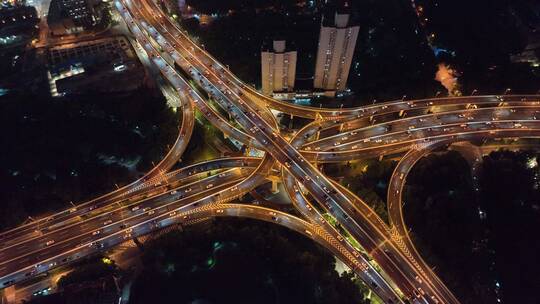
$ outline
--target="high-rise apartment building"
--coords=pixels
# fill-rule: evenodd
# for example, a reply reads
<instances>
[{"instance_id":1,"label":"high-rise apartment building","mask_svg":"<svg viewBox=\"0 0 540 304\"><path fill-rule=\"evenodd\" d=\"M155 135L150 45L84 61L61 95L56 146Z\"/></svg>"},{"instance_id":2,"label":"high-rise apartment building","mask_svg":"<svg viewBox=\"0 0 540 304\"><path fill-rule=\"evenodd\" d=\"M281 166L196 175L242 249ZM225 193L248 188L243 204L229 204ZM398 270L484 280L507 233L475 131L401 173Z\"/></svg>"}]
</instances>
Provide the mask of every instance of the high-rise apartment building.
<instances>
[{"instance_id":1,"label":"high-rise apartment building","mask_svg":"<svg viewBox=\"0 0 540 304\"><path fill-rule=\"evenodd\" d=\"M350 15L336 12L333 19L324 17L321 26L317 55L314 79L314 88L330 91L341 91L345 90L354 51L359 31L359 26L350 26Z\"/></svg>"},{"instance_id":2,"label":"high-rise apartment building","mask_svg":"<svg viewBox=\"0 0 540 304\"><path fill-rule=\"evenodd\" d=\"M273 43L273 50L265 51L261 53L262 88L262 92L267 95L270 95L275 92L289 92L293 90L295 81L296 71L297 51L286 51L286 42L283 40L275 40Z\"/></svg>"}]
</instances>

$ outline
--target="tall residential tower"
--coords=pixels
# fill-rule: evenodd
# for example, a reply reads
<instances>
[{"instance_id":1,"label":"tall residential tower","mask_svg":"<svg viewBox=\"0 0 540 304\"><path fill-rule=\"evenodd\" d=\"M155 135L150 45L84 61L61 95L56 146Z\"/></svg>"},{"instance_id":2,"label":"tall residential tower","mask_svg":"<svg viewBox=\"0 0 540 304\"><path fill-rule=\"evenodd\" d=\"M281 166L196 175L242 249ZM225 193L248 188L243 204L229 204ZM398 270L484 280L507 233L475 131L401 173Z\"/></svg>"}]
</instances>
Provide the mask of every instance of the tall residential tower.
<instances>
[{"instance_id":1,"label":"tall residential tower","mask_svg":"<svg viewBox=\"0 0 540 304\"><path fill-rule=\"evenodd\" d=\"M297 53L296 51L286 51L286 42L283 40L275 40L273 43L273 50L267 51L263 51L261 54L262 89L263 94L270 95L275 92L289 92L293 90L295 81Z\"/></svg>"},{"instance_id":2,"label":"tall residential tower","mask_svg":"<svg viewBox=\"0 0 540 304\"><path fill-rule=\"evenodd\" d=\"M330 91L341 91L345 90L354 51L359 31L359 26L354 26L350 25L350 15L336 12L332 21L324 17L321 26L320 35L318 47L314 80L314 88Z\"/></svg>"}]
</instances>

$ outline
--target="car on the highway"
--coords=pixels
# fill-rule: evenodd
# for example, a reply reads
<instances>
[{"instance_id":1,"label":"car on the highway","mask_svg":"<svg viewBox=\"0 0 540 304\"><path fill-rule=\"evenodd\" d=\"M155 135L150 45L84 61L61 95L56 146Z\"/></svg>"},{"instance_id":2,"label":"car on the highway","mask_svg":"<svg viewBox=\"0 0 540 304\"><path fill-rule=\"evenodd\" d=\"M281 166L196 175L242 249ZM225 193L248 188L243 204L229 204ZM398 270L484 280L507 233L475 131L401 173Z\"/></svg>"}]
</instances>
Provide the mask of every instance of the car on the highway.
<instances>
[{"instance_id":1,"label":"car on the highway","mask_svg":"<svg viewBox=\"0 0 540 304\"><path fill-rule=\"evenodd\" d=\"M55 243L55 241L54 240L50 240L46 242L46 246L49 246Z\"/></svg>"}]
</instances>

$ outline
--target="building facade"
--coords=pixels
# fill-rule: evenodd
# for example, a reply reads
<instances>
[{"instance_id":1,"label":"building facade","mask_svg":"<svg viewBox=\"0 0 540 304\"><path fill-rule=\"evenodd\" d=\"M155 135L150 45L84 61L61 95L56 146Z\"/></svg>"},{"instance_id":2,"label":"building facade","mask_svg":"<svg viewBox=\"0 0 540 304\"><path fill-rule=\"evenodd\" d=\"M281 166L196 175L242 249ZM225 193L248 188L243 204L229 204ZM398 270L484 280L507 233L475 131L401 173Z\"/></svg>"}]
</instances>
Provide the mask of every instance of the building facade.
<instances>
[{"instance_id":1,"label":"building facade","mask_svg":"<svg viewBox=\"0 0 540 304\"><path fill-rule=\"evenodd\" d=\"M83 31L84 29L92 27L94 24L94 12L90 0L51 0L47 18L47 22L53 35L58 35L69 34Z\"/></svg>"},{"instance_id":2,"label":"building facade","mask_svg":"<svg viewBox=\"0 0 540 304\"><path fill-rule=\"evenodd\" d=\"M297 51L286 51L286 42L283 40L277 40L273 42L273 50L267 51L262 51L261 56L262 90L263 94L270 95L276 92L291 92L294 88L296 72Z\"/></svg>"},{"instance_id":3,"label":"building facade","mask_svg":"<svg viewBox=\"0 0 540 304\"><path fill-rule=\"evenodd\" d=\"M359 31L359 26L350 26L350 14L341 14L336 12L332 21L324 18L321 27L317 54L314 81L314 88L330 91L341 91L345 90Z\"/></svg>"}]
</instances>

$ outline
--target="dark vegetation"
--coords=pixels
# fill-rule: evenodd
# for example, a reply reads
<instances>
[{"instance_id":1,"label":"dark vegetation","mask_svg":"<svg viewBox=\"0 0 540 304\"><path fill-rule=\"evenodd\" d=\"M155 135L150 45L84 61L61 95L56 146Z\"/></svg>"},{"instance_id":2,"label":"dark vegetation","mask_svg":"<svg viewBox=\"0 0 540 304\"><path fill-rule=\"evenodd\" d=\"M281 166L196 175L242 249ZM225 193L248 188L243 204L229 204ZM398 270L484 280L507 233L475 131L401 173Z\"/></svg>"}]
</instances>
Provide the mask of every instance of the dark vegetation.
<instances>
[{"instance_id":1,"label":"dark vegetation","mask_svg":"<svg viewBox=\"0 0 540 304\"><path fill-rule=\"evenodd\" d=\"M528 63L511 63L510 55L520 53L532 38L534 28L540 26L540 18L538 2L533 0L514 1L500 0L481 0L477 1L455 0L443 0L439 1L419 0L415 2L424 7L424 17L429 19L426 23L426 32L435 34L433 41L433 46L449 51L440 53L440 59L455 66L461 74L460 79L463 92L467 94L478 88L479 93L489 93L500 94L507 88L511 88L514 93L536 93L540 88L540 68L532 68Z\"/></svg>"},{"instance_id":2,"label":"dark vegetation","mask_svg":"<svg viewBox=\"0 0 540 304\"><path fill-rule=\"evenodd\" d=\"M333 177L361 198L385 221L388 222L388 215L386 202L388 186L388 182L397 164L396 161L384 159L381 161L376 160L370 160L347 163L347 165L325 164L325 173Z\"/></svg>"},{"instance_id":3,"label":"dark vegetation","mask_svg":"<svg viewBox=\"0 0 540 304\"><path fill-rule=\"evenodd\" d=\"M421 160L413 169L407 180L404 211L407 224L412 228L411 235L420 252L429 264L436 267L436 271L447 285L463 303L493 303L499 296L504 302L519 303L536 303L539 299L535 287L538 283L537 274L539 270L538 263L532 262L540 252L540 243L535 232L540 226L537 180L538 169L529 169L525 165L531 153L495 152L485 157L478 173L479 191L474 191L469 164L456 152L449 152L441 155L432 155ZM481 217L480 211L484 212L487 217Z\"/></svg>"},{"instance_id":4,"label":"dark vegetation","mask_svg":"<svg viewBox=\"0 0 540 304\"><path fill-rule=\"evenodd\" d=\"M7 95L0 98L0 123L3 134L0 138L0 145L2 149L0 156L0 177L3 187L0 196L2 203L0 214L0 229L18 224L29 216L68 206L68 201L79 202L115 189L115 185L121 186L137 178L139 174L152 167L151 161L157 162L165 155L168 145L173 144L178 131L179 117L167 108L164 99L152 91L141 89L126 95L94 95L74 96L57 99L34 95Z\"/></svg>"},{"instance_id":5,"label":"dark vegetation","mask_svg":"<svg viewBox=\"0 0 540 304\"><path fill-rule=\"evenodd\" d=\"M146 245L143 260L144 267L133 286L133 303L210 303L369 303L363 297L351 274L338 275L334 268L335 258L311 240L284 228L251 220L227 219L217 219L202 226L187 227L183 232L173 231Z\"/></svg>"},{"instance_id":6,"label":"dark vegetation","mask_svg":"<svg viewBox=\"0 0 540 304\"><path fill-rule=\"evenodd\" d=\"M539 153L523 152L516 153L504 151L492 153L484 159L480 181L481 206L487 213L486 225L489 231L490 246L493 250L497 280L500 284L503 302L512 303L538 303L540 299L538 293L540 265L536 260L540 253L540 240L537 235L540 228L540 195L538 178L540 171L537 167L531 168L527 167L527 160L540 157Z\"/></svg>"}]
</instances>

